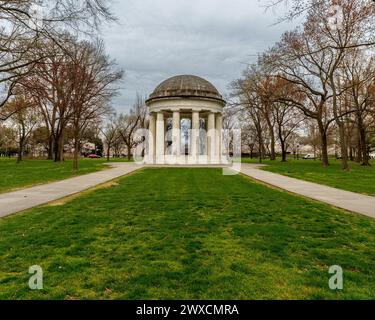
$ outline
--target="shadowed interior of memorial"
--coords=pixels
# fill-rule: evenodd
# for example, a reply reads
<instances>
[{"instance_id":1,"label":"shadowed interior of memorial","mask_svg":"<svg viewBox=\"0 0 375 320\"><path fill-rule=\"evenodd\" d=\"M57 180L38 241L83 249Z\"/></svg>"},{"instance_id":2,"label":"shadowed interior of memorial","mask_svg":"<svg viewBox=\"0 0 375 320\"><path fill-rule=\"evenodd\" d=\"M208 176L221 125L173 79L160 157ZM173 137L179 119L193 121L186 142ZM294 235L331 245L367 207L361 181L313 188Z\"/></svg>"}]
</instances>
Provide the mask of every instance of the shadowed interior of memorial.
<instances>
[{"instance_id":1,"label":"shadowed interior of memorial","mask_svg":"<svg viewBox=\"0 0 375 320\"><path fill-rule=\"evenodd\" d=\"M216 88L208 81L200 77L189 75L179 75L166 80L160 84L150 96L146 103L149 109L150 126L147 142L147 149L145 162L151 164L224 164L228 162L226 145L223 141L223 112L226 102Z\"/></svg>"}]
</instances>

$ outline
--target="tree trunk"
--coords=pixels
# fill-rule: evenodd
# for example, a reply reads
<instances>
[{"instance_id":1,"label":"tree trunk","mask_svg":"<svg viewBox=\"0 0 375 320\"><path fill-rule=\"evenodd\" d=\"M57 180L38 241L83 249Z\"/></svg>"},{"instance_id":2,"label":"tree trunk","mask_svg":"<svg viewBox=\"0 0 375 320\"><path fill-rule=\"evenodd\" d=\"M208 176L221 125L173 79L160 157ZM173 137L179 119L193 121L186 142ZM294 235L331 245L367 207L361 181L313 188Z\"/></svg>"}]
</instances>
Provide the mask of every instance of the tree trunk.
<instances>
[{"instance_id":1,"label":"tree trunk","mask_svg":"<svg viewBox=\"0 0 375 320\"><path fill-rule=\"evenodd\" d=\"M62 143L61 144L61 139L62 139L61 135L57 135L56 137L55 135L54 144L53 142L54 148L53 147L54 157L54 161L56 162L60 162L62 161L60 148Z\"/></svg>"},{"instance_id":2,"label":"tree trunk","mask_svg":"<svg viewBox=\"0 0 375 320\"><path fill-rule=\"evenodd\" d=\"M271 123L269 119L267 119L267 123L268 123L270 139L271 139L270 144L270 160L272 161L276 160L275 145L275 135L274 130Z\"/></svg>"},{"instance_id":3,"label":"tree trunk","mask_svg":"<svg viewBox=\"0 0 375 320\"><path fill-rule=\"evenodd\" d=\"M342 169L345 170L349 170L348 157L348 152L347 145L345 137L345 130L343 122L337 119L338 120L337 123L339 127L340 145L341 154L342 162Z\"/></svg>"},{"instance_id":4,"label":"tree trunk","mask_svg":"<svg viewBox=\"0 0 375 320\"><path fill-rule=\"evenodd\" d=\"M53 149L54 143L52 134L50 137L49 135L48 142L48 151L47 160L53 160Z\"/></svg>"},{"instance_id":5,"label":"tree trunk","mask_svg":"<svg viewBox=\"0 0 375 320\"><path fill-rule=\"evenodd\" d=\"M275 143L275 138L273 133L271 136L270 156L270 160L274 161L275 159L276 161Z\"/></svg>"},{"instance_id":6,"label":"tree trunk","mask_svg":"<svg viewBox=\"0 0 375 320\"><path fill-rule=\"evenodd\" d=\"M361 117L358 117L358 126L360 141L360 149L358 150L359 158L361 158L361 165L364 166L370 166L369 157L367 149L367 145L366 132L365 126L363 124Z\"/></svg>"},{"instance_id":7,"label":"tree trunk","mask_svg":"<svg viewBox=\"0 0 375 320\"><path fill-rule=\"evenodd\" d=\"M54 155L54 160L55 162L59 162L60 160L59 161L59 156L60 152L59 154L58 142L59 141L55 140L54 145L54 151L53 149Z\"/></svg>"},{"instance_id":8,"label":"tree trunk","mask_svg":"<svg viewBox=\"0 0 375 320\"><path fill-rule=\"evenodd\" d=\"M262 133L260 133L259 140L259 163L262 163L264 153L264 149L263 140Z\"/></svg>"},{"instance_id":9,"label":"tree trunk","mask_svg":"<svg viewBox=\"0 0 375 320\"><path fill-rule=\"evenodd\" d=\"M78 166L79 150L79 141L76 137L75 140L74 145L74 149L73 166L73 171L76 172L78 171Z\"/></svg>"},{"instance_id":10,"label":"tree trunk","mask_svg":"<svg viewBox=\"0 0 375 320\"><path fill-rule=\"evenodd\" d=\"M259 163L262 163L263 155L263 142L262 135L261 131L258 131L258 137L259 149L258 153L259 151Z\"/></svg>"},{"instance_id":11,"label":"tree trunk","mask_svg":"<svg viewBox=\"0 0 375 320\"><path fill-rule=\"evenodd\" d=\"M110 150L111 148L109 144L107 147L107 162L111 161L110 160Z\"/></svg>"},{"instance_id":12,"label":"tree trunk","mask_svg":"<svg viewBox=\"0 0 375 320\"><path fill-rule=\"evenodd\" d=\"M354 151L352 146L350 146L349 149L349 157L350 161L354 161Z\"/></svg>"},{"instance_id":13,"label":"tree trunk","mask_svg":"<svg viewBox=\"0 0 375 320\"><path fill-rule=\"evenodd\" d=\"M64 138L62 134L60 139L59 146L59 156L60 162L63 162L64 160Z\"/></svg>"},{"instance_id":14,"label":"tree trunk","mask_svg":"<svg viewBox=\"0 0 375 320\"><path fill-rule=\"evenodd\" d=\"M284 143L283 139L280 139L281 146L282 152L282 162L286 162L287 160L287 152L285 146L285 141Z\"/></svg>"},{"instance_id":15,"label":"tree trunk","mask_svg":"<svg viewBox=\"0 0 375 320\"><path fill-rule=\"evenodd\" d=\"M23 160L24 144L24 139L22 138L21 140L20 138L19 147L17 161L18 163L22 161Z\"/></svg>"},{"instance_id":16,"label":"tree trunk","mask_svg":"<svg viewBox=\"0 0 375 320\"><path fill-rule=\"evenodd\" d=\"M321 121L318 121L318 124L321 141L321 150L322 148L321 156L322 166L324 167L328 167L329 165L328 153L328 149L327 134L323 124Z\"/></svg>"},{"instance_id":17,"label":"tree trunk","mask_svg":"<svg viewBox=\"0 0 375 320\"><path fill-rule=\"evenodd\" d=\"M264 149L263 140L263 132L260 121L258 121L259 119L259 117L256 118L256 123L254 118L254 122L256 126L257 135L259 147L259 163L262 163L263 155L263 147Z\"/></svg>"},{"instance_id":18,"label":"tree trunk","mask_svg":"<svg viewBox=\"0 0 375 320\"><path fill-rule=\"evenodd\" d=\"M131 147L129 146L127 146L127 158L129 162L131 159Z\"/></svg>"},{"instance_id":19,"label":"tree trunk","mask_svg":"<svg viewBox=\"0 0 375 320\"><path fill-rule=\"evenodd\" d=\"M356 149L356 157L355 161L358 163L362 163L362 143L361 138L360 134L361 135L359 131L360 131L358 128L357 148Z\"/></svg>"},{"instance_id":20,"label":"tree trunk","mask_svg":"<svg viewBox=\"0 0 375 320\"><path fill-rule=\"evenodd\" d=\"M332 100L333 113L335 121L339 129L339 133L340 145L342 169L346 171L349 170L348 157L348 152L346 139L345 128L344 122L341 119L339 115L339 108L337 98L336 87L333 72L330 76L330 83L333 93L333 102Z\"/></svg>"}]
</instances>

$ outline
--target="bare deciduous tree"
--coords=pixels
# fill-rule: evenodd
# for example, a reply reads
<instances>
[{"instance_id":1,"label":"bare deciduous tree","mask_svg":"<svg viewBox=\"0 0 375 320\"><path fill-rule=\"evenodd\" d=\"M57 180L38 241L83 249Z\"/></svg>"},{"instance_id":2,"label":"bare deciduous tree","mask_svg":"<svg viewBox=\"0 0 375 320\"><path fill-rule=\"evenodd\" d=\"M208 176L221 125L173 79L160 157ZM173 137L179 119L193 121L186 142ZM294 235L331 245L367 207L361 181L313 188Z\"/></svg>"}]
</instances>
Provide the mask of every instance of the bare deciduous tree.
<instances>
[{"instance_id":1,"label":"bare deciduous tree","mask_svg":"<svg viewBox=\"0 0 375 320\"><path fill-rule=\"evenodd\" d=\"M106 146L106 154L107 160L109 163L110 159L110 155L111 149L115 146L116 142L119 138L118 121L115 115L112 115L108 120L104 127L100 129L101 132L104 138L104 142Z\"/></svg>"},{"instance_id":2,"label":"bare deciduous tree","mask_svg":"<svg viewBox=\"0 0 375 320\"><path fill-rule=\"evenodd\" d=\"M10 101L9 100L5 108L12 114L11 118L11 122L17 133L18 153L18 157L17 162L21 162L23 158L25 146L34 130L36 126L40 124L40 115L38 114L36 106L29 102L33 101L27 97L24 93L18 91L17 95Z\"/></svg>"},{"instance_id":3,"label":"bare deciduous tree","mask_svg":"<svg viewBox=\"0 0 375 320\"><path fill-rule=\"evenodd\" d=\"M144 99L137 95L136 101L133 107L128 114L122 115L119 116L118 123L119 133L127 149L127 156L130 161L132 154L132 150L143 141L144 141L144 137L140 137L136 134L138 129L145 129L146 114L147 110L145 104Z\"/></svg>"},{"instance_id":4,"label":"bare deciduous tree","mask_svg":"<svg viewBox=\"0 0 375 320\"><path fill-rule=\"evenodd\" d=\"M43 56L37 49L45 39L49 39L59 45L63 49L63 42L60 42L60 34L69 30L79 33L83 32L87 34L97 28L102 21L114 20L114 16L111 13L108 6L108 1L98 0L0 0L0 108L5 105L8 99L12 96L14 88L22 77L26 75L32 70L36 63L42 60ZM9 116L4 114L3 120Z\"/></svg>"},{"instance_id":5,"label":"bare deciduous tree","mask_svg":"<svg viewBox=\"0 0 375 320\"><path fill-rule=\"evenodd\" d=\"M74 50L71 54L72 58L71 64L68 66L71 97L70 106L71 112L71 124L73 129L74 139L74 153L73 170L78 170L78 161L80 146L80 139L89 125L94 122L100 121L103 116L107 115L110 111L109 102L117 92L118 88L113 85L122 78L124 72L115 69L114 63L105 55L103 43L99 41L95 43L81 42L76 44Z\"/></svg>"}]
</instances>

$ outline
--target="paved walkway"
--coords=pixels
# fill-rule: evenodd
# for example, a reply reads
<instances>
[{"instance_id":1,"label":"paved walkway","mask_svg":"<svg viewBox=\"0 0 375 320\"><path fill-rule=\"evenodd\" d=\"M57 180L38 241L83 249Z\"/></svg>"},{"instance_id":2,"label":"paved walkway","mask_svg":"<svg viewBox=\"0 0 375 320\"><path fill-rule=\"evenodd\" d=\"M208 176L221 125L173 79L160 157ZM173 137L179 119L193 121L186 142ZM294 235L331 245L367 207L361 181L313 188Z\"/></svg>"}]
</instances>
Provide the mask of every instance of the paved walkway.
<instances>
[{"instance_id":1,"label":"paved walkway","mask_svg":"<svg viewBox=\"0 0 375 320\"><path fill-rule=\"evenodd\" d=\"M0 194L0 218L21 211L40 205L48 203L83 191L112 180L135 171L143 167L132 163L112 163L110 169L105 170L85 175L67 179L43 185L33 187L9 193Z\"/></svg>"},{"instance_id":2,"label":"paved walkway","mask_svg":"<svg viewBox=\"0 0 375 320\"><path fill-rule=\"evenodd\" d=\"M125 175L133 172L143 167L133 163L112 163L110 169L43 185L33 187L9 193L0 194L0 218L21 211L57 200L83 191ZM265 171L260 169L260 165L250 164L242 164L241 173L255 179L280 188L296 194L302 195L312 199L327 203L340 208L375 218L375 197L367 196L355 193L300 180Z\"/></svg>"},{"instance_id":3,"label":"paved walkway","mask_svg":"<svg viewBox=\"0 0 375 320\"><path fill-rule=\"evenodd\" d=\"M367 196L322 185L284 176L259 169L260 165L248 164L242 164L241 173L258 180L296 194L302 195L312 199L327 203L336 207L344 209L371 217L375 219L375 197Z\"/></svg>"}]
</instances>

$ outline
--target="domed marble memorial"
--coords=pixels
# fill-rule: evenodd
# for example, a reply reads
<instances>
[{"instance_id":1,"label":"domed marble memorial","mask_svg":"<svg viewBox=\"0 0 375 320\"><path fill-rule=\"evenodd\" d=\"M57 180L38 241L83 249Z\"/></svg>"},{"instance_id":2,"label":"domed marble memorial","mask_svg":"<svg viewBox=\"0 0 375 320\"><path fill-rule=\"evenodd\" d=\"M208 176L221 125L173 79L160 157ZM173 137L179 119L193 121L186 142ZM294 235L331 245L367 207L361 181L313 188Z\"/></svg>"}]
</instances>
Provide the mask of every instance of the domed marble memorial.
<instances>
[{"instance_id":1,"label":"domed marble memorial","mask_svg":"<svg viewBox=\"0 0 375 320\"><path fill-rule=\"evenodd\" d=\"M193 75L179 75L163 81L154 91L146 102L149 109L149 115L150 123L149 127L148 154L146 158L146 163L153 164L220 164L226 162L226 158L223 154L222 131L223 112L226 102L218 91L211 83L204 79Z\"/></svg>"}]
</instances>

